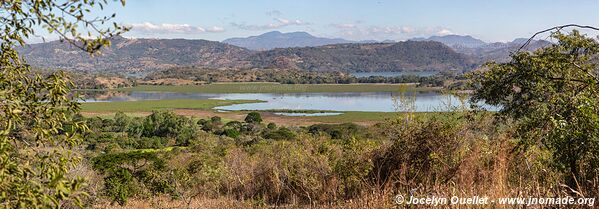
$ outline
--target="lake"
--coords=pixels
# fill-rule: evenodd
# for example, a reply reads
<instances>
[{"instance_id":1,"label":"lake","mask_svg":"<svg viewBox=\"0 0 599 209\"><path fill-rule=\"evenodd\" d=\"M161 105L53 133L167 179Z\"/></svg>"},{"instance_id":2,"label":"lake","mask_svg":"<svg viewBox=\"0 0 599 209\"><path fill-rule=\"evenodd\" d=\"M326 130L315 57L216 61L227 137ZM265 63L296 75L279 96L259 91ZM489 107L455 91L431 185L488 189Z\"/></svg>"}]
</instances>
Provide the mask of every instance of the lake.
<instances>
[{"instance_id":1,"label":"lake","mask_svg":"<svg viewBox=\"0 0 599 209\"><path fill-rule=\"evenodd\" d=\"M404 108L398 108L402 104L400 98L414 98L415 112L427 112L446 111L460 105L461 103L457 96L443 94L437 91L415 91L413 92L407 92L404 96L397 92L350 92L328 93L226 93L222 94L202 93L183 93L161 92L107 92L108 94L95 95L92 99L87 99L86 102L134 101L141 100L196 99L244 100L261 100L266 102L241 104L217 107L215 109L222 111L251 110L312 110L335 111L356 111L379 112L394 112L398 110L407 110ZM486 107L491 110L494 108Z\"/></svg>"},{"instance_id":2,"label":"lake","mask_svg":"<svg viewBox=\"0 0 599 209\"><path fill-rule=\"evenodd\" d=\"M439 72L433 71L401 71L399 72L357 72L349 73L352 75L359 78L364 77L376 76L389 77L395 77L405 75L412 75L421 76L425 77L432 76L438 73Z\"/></svg>"}]
</instances>

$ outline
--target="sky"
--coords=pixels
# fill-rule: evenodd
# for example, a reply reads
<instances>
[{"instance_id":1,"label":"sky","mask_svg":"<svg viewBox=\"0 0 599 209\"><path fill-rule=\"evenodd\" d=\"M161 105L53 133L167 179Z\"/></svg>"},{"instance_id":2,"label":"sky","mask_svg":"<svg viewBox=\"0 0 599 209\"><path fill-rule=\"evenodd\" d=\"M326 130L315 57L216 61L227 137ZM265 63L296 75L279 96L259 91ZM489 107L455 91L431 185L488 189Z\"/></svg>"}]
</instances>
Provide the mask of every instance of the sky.
<instances>
[{"instance_id":1,"label":"sky","mask_svg":"<svg viewBox=\"0 0 599 209\"><path fill-rule=\"evenodd\" d=\"M304 31L316 36L354 40L392 40L399 41L411 38L453 34L470 35L488 42L510 41L516 38L529 37L536 32L551 27L571 23L599 26L599 0L501 0L383 0L209 0L128 0L123 8L119 3L113 3L103 12L117 13L115 22L132 27L131 31L123 36L139 38L171 38L204 39L218 41L233 37L244 37L256 35L271 31L291 32Z\"/></svg>"}]
</instances>

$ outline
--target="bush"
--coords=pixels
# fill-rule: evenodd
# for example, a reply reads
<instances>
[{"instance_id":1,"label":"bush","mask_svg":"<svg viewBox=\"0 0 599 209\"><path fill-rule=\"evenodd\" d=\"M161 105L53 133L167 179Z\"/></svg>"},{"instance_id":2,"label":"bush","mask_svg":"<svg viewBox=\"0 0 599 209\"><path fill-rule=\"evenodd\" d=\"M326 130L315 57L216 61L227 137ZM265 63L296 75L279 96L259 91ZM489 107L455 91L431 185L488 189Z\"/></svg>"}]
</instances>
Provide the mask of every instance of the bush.
<instances>
[{"instance_id":1,"label":"bush","mask_svg":"<svg viewBox=\"0 0 599 209\"><path fill-rule=\"evenodd\" d=\"M105 179L105 192L108 197L111 201L116 202L121 205L125 205L128 198L132 196L134 188L133 187L133 178L131 172L128 170L123 168L119 168L111 172Z\"/></svg>"},{"instance_id":2,"label":"bush","mask_svg":"<svg viewBox=\"0 0 599 209\"><path fill-rule=\"evenodd\" d=\"M238 138L240 134L240 132L234 129L228 128L226 129L225 129L223 134L229 137L234 138Z\"/></svg>"},{"instance_id":3,"label":"bush","mask_svg":"<svg viewBox=\"0 0 599 209\"><path fill-rule=\"evenodd\" d=\"M251 112L245 117L244 121L247 123L254 123L258 124L262 122L262 119L260 113L256 112Z\"/></svg>"},{"instance_id":4,"label":"bush","mask_svg":"<svg viewBox=\"0 0 599 209\"><path fill-rule=\"evenodd\" d=\"M277 127L276 124L271 122L272 123L268 123L267 128L271 130L277 129L275 128Z\"/></svg>"},{"instance_id":5,"label":"bush","mask_svg":"<svg viewBox=\"0 0 599 209\"><path fill-rule=\"evenodd\" d=\"M217 116L213 116L212 118L211 116L211 122L214 123L218 123L218 124L222 123L222 121L221 117Z\"/></svg>"},{"instance_id":6,"label":"bush","mask_svg":"<svg viewBox=\"0 0 599 209\"><path fill-rule=\"evenodd\" d=\"M359 131L364 129L353 123L344 123L342 124L317 124L309 126L308 131L313 134L324 133L328 134L331 138L336 139L348 138L355 135L359 133Z\"/></svg>"},{"instance_id":7,"label":"bush","mask_svg":"<svg viewBox=\"0 0 599 209\"><path fill-rule=\"evenodd\" d=\"M287 128L285 127L280 127L278 130L274 131L269 130L264 132L263 135L263 137L268 139L283 140L290 140L294 138L295 138L295 133Z\"/></svg>"}]
</instances>

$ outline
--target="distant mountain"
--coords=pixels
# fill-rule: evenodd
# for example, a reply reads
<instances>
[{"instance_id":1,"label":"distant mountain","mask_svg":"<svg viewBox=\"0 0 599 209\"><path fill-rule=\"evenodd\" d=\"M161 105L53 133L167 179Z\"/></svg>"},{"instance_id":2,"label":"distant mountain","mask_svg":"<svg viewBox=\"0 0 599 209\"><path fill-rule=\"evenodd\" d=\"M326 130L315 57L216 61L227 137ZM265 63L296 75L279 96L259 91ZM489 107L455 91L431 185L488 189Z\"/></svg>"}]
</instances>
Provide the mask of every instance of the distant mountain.
<instances>
[{"instance_id":1,"label":"distant mountain","mask_svg":"<svg viewBox=\"0 0 599 209\"><path fill-rule=\"evenodd\" d=\"M256 36L252 36L245 38L229 38L221 42L253 50L268 50L276 48L303 47L320 46L332 44L347 43L354 43L354 41L347 40L338 38L325 38L317 37L313 36L308 33L304 32L300 32L282 33L277 31L273 31ZM372 42L371 40L366 42Z\"/></svg>"},{"instance_id":2,"label":"distant mountain","mask_svg":"<svg viewBox=\"0 0 599 209\"><path fill-rule=\"evenodd\" d=\"M530 39L526 38L518 38L514 39L511 43L516 44L524 44Z\"/></svg>"},{"instance_id":3,"label":"distant mountain","mask_svg":"<svg viewBox=\"0 0 599 209\"><path fill-rule=\"evenodd\" d=\"M510 61L510 54L517 51L521 47L528 41L528 39L522 38L518 38L511 42L499 42L486 44L486 45L474 48L456 48L455 51L471 56L475 62L482 63L490 61L502 62L506 62ZM522 50L530 51L534 51L541 48L546 47L551 45L552 43L547 41L541 40L533 40Z\"/></svg>"},{"instance_id":4,"label":"distant mountain","mask_svg":"<svg viewBox=\"0 0 599 209\"><path fill-rule=\"evenodd\" d=\"M42 68L54 68L83 71L126 72L149 71L184 66L198 66L215 68L222 67L247 67L247 63L243 60L253 52L243 48L213 41L176 39L129 39L118 37L112 40L112 46L101 49L101 54L91 57L86 53L66 43L58 41L28 45L19 49L20 52L31 65Z\"/></svg>"},{"instance_id":5,"label":"distant mountain","mask_svg":"<svg viewBox=\"0 0 599 209\"><path fill-rule=\"evenodd\" d=\"M250 56L249 60L253 66L264 68L292 68L319 71L344 70L353 71L390 71L413 70L461 70L473 67L473 64L467 56L456 52L442 43L430 41L404 41L406 42L390 43L354 44L340 44L315 47L292 48L278 49L260 52Z\"/></svg>"},{"instance_id":6,"label":"distant mountain","mask_svg":"<svg viewBox=\"0 0 599 209\"><path fill-rule=\"evenodd\" d=\"M428 38L418 38L412 39L410 40L417 41L435 41L440 42L444 44L453 48L475 48L483 46L487 44L484 41L474 38L471 36L449 35L445 35L447 36L432 36Z\"/></svg>"},{"instance_id":7,"label":"distant mountain","mask_svg":"<svg viewBox=\"0 0 599 209\"><path fill-rule=\"evenodd\" d=\"M504 42L488 43L470 36L450 35L445 36L434 36L427 38L416 38L410 40L419 41L435 41L440 42L452 48L457 52L465 54L472 58L475 63L482 63L490 61L502 62L506 62L510 60L510 53L514 52L529 40L526 38L518 38L510 42ZM532 40L530 44L523 50L533 51L543 47L549 46L551 43L547 41L539 40Z\"/></svg>"}]
</instances>

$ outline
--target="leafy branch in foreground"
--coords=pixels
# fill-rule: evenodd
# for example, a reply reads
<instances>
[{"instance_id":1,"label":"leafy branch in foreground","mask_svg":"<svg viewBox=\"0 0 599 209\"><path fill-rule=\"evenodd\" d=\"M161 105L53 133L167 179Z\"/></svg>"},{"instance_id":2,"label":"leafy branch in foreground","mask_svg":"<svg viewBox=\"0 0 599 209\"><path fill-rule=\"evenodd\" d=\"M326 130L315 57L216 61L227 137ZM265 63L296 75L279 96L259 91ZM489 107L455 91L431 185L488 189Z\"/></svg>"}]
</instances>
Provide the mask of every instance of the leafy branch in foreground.
<instances>
[{"instance_id":1,"label":"leafy branch in foreground","mask_svg":"<svg viewBox=\"0 0 599 209\"><path fill-rule=\"evenodd\" d=\"M26 39L39 35L39 29L42 28L50 34L55 34L72 45L88 52L95 52L103 46L111 44L107 38L119 35L128 30L128 28L113 22L111 27L99 27L110 22L117 15L113 14L108 16L89 18L93 11L103 10L104 6L108 4L108 0L22 0L18 1L0 1L0 40L5 43L17 43L24 46ZM125 6L125 0L119 0L122 5Z\"/></svg>"},{"instance_id":2,"label":"leafy branch in foreground","mask_svg":"<svg viewBox=\"0 0 599 209\"><path fill-rule=\"evenodd\" d=\"M513 62L507 63L491 63L486 65L487 71L473 73L475 92L472 98L473 102L484 101L489 104L501 107L500 115L516 120L516 133L520 139L520 147L524 150L534 146L539 147L551 153L553 165L559 170L569 174L568 186L575 188L586 182L583 181L596 177L599 172L599 81L597 75L598 66L595 59L599 56L599 43L594 39L586 37L575 30L568 34L557 31L551 35L560 42L549 47L533 52L518 52L512 55Z\"/></svg>"},{"instance_id":3,"label":"leafy branch in foreground","mask_svg":"<svg viewBox=\"0 0 599 209\"><path fill-rule=\"evenodd\" d=\"M55 72L46 77L31 72L30 68L15 50L15 46L25 44L25 40L36 34L36 30L43 28L51 34L58 34L60 38L90 53L97 51L101 47L109 44L108 37L122 33L128 29L115 24L108 28L100 28L100 24L104 24L115 16L87 19L95 7L103 8L108 0L20 0L15 1L0 1L0 180L0 200L2 208L58 208L70 202L81 206L80 197L84 194L80 190L83 182L81 178L70 177L67 173L81 160L73 149L80 143L80 133L88 129L84 122L76 120L74 116L80 110L79 103L74 100L70 90L71 84L63 72ZM79 29L85 29L88 36L82 36ZM97 38L85 38L93 36Z\"/></svg>"}]
</instances>

